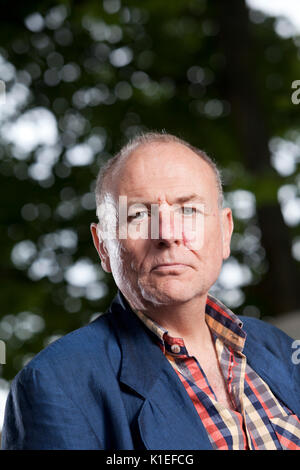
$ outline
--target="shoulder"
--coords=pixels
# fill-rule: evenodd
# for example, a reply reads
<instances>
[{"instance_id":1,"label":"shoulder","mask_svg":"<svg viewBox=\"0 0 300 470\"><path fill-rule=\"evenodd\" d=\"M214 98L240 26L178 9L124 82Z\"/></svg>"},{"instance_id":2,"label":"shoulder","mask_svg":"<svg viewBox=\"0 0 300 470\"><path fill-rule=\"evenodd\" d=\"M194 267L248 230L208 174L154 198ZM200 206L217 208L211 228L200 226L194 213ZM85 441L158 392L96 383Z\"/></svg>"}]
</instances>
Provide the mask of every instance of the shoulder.
<instances>
[{"instance_id":1,"label":"shoulder","mask_svg":"<svg viewBox=\"0 0 300 470\"><path fill-rule=\"evenodd\" d=\"M61 449L102 448L98 437L101 433L95 434L93 418L97 412L100 417L103 407L102 392L110 391L108 384L114 384L118 365L118 351L114 337L105 314L91 323L68 334L52 343L33 358L16 376L12 382L6 404L2 443L3 449Z\"/></svg>"},{"instance_id":2,"label":"shoulder","mask_svg":"<svg viewBox=\"0 0 300 470\"><path fill-rule=\"evenodd\" d=\"M272 324L264 320L259 319L252 317L243 316L239 316L239 318L243 324L243 327L248 333L255 332L255 334L264 335L267 333L271 334L272 336L276 336L284 338L287 340L291 338L285 333L280 329Z\"/></svg>"},{"instance_id":3,"label":"shoulder","mask_svg":"<svg viewBox=\"0 0 300 470\"><path fill-rule=\"evenodd\" d=\"M259 345L261 345L272 351L273 350L278 351L276 352L285 351L288 346L290 352L290 347L294 340L284 332L277 327L263 320L255 318L243 316L239 317L243 324L243 328L247 335L247 341L255 341Z\"/></svg>"},{"instance_id":4,"label":"shoulder","mask_svg":"<svg viewBox=\"0 0 300 470\"><path fill-rule=\"evenodd\" d=\"M76 370L81 369L85 370L101 363L109 362L109 357L114 363L120 354L119 348L112 328L107 313L105 313L92 322L84 326L73 331L58 339L41 351L26 365L24 369L31 369L44 371L48 369L50 376L54 373L64 372L68 375Z\"/></svg>"}]
</instances>

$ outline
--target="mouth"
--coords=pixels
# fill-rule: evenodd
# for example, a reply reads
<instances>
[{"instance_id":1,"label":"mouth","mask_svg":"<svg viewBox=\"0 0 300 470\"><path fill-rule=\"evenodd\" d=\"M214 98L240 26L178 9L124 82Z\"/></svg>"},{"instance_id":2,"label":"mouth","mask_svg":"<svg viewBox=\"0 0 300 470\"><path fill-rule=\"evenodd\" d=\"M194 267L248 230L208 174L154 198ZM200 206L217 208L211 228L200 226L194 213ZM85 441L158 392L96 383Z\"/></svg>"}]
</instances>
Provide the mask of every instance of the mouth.
<instances>
[{"instance_id":1,"label":"mouth","mask_svg":"<svg viewBox=\"0 0 300 470\"><path fill-rule=\"evenodd\" d=\"M163 264L159 264L153 267L151 271L166 272L174 272L178 273L184 270L189 267L185 264L179 263L161 263Z\"/></svg>"}]
</instances>

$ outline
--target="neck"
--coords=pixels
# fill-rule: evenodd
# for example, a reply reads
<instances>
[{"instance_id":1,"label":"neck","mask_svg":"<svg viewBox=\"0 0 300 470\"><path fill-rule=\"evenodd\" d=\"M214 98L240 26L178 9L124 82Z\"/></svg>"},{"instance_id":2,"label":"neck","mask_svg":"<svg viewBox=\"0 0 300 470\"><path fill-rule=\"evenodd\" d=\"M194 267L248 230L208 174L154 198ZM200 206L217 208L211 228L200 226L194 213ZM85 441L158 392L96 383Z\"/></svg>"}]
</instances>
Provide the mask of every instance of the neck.
<instances>
[{"instance_id":1,"label":"neck","mask_svg":"<svg viewBox=\"0 0 300 470\"><path fill-rule=\"evenodd\" d=\"M207 295L206 295L189 300L188 302L166 305L146 305L146 308L142 310L142 312L168 331L170 336L183 338L186 341L202 341L209 336L209 330L205 321L205 311Z\"/></svg>"}]
</instances>

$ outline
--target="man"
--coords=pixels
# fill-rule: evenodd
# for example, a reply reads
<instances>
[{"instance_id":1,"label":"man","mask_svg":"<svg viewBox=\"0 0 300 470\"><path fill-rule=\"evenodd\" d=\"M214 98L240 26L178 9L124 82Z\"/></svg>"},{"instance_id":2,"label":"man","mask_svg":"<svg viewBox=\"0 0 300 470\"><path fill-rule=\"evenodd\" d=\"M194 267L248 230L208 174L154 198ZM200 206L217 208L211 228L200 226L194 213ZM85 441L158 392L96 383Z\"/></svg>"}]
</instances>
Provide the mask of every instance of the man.
<instances>
[{"instance_id":1,"label":"man","mask_svg":"<svg viewBox=\"0 0 300 470\"><path fill-rule=\"evenodd\" d=\"M2 443L4 449L244 449L300 449L300 428L299 369L292 361L292 340L280 330L256 319L236 316L208 293L218 277L223 262L229 255L233 223L230 208L222 208L222 189L219 172L210 157L176 137L165 134L150 133L138 137L122 149L101 172L97 182L96 195L99 223L91 226L92 236L104 270L112 273L119 291L108 312L89 324L54 342L32 360L14 380L7 403Z\"/></svg>"}]
</instances>

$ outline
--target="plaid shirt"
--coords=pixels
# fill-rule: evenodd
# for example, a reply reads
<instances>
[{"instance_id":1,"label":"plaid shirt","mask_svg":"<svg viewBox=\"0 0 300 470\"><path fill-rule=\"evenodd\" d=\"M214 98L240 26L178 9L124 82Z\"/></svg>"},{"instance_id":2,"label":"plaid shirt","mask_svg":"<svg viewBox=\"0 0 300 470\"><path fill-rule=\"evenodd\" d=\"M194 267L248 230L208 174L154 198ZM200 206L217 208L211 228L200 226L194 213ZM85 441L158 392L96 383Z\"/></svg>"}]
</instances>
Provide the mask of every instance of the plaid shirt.
<instances>
[{"instance_id":1,"label":"plaid shirt","mask_svg":"<svg viewBox=\"0 0 300 470\"><path fill-rule=\"evenodd\" d=\"M218 401L203 370L195 357L189 356L182 338L174 338L168 335L169 332L141 312L135 311L137 315L146 326L156 335L160 348L178 375L193 403L206 430L213 448L220 450L300 450L300 422L297 416L276 398L268 386L249 365L243 351L246 335L242 328L242 321L218 300L209 295L207 299L205 319L213 338L218 359L228 392L234 406L231 410Z\"/></svg>"}]
</instances>

